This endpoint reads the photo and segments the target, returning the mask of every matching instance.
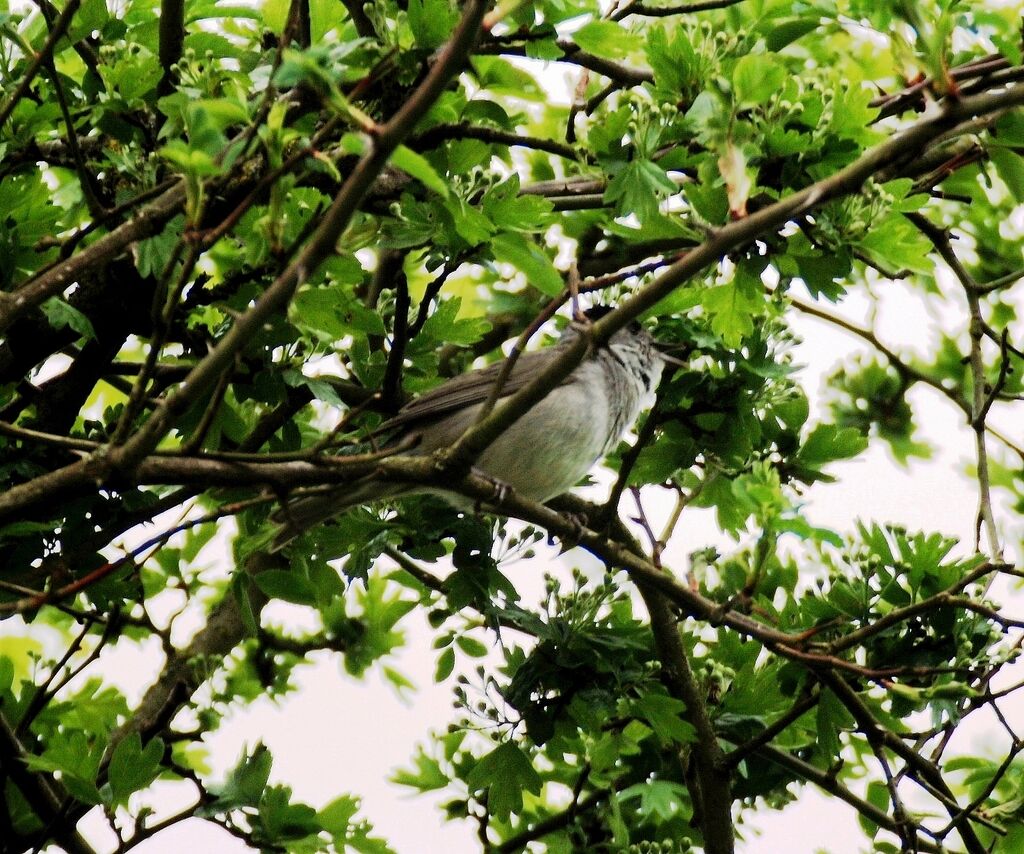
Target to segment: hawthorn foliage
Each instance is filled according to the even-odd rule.
[[[1019,283],[1024,131],[1020,8],[977,0],[716,0],[700,3],[438,0],[267,0],[244,5],[174,0],[0,2],[0,598],[0,838],[4,849],[127,850],[194,817],[215,823],[259,850],[389,852],[388,832],[361,817],[355,779],[315,808],[270,779],[273,755],[257,743],[224,775],[209,769],[205,749],[230,711],[293,691],[292,673],[325,649],[354,677],[379,668],[399,687],[409,679],[389,663],[415,613],[427,613],[436,636],[436,681],[452,680],[458,710],[447,733],[429,735],[394,782],[414,790],[445,792],[448,819],[475,821],[482,851],[733,851],[744,816],[784,806],[812,785],[847,803],[876,851],[1014,851],[1024,848],[1020,727],[1009,714],[1024,623],[997,596],[1013,589],[1024,454],[1012,415],[1023,393]],[[654,407],[607,462],[614,482],[597,504],[566,496],[546,507],[509,495],[494,512],[464,513],[429,495],[351,511],[271,554],[272,509],[294,492],[371,476],[451,487],[486,507],[494,487],[472,474],[472,457],[601,341],[636,318],[687,357],[666,372]],[[915,425],[914,392],[938,395],[972,435],[977,504],[961,508],[978,538],[958,543],[941,530],[913,531],[862,506],[846,531],[812,525],[805,488],[843,490],[831,466],[881,442],[895,467],[934,453]],[[576,299],[614,306],[539,381],[499,406],[449,453],[430,460],[373,454],[372,430],[412,396],[475,364],[558,333]],[[809,388],[793,357],[793,318],[804,313],[862,340],[869,356],[834,367],[824,392]],[[556,541],[591,552],[607,570],[549,579],[542,602],[519,597],[514,579]],[[889,293],[911,293],[921,306],[913,355],[843,313],[848,299],[885,313]],[[155,661],[136,703],[102,674],[128,648],[150,649]],[[675,523],[694,515],[713,516],[729,547],[678,541]],[[305,634],[262,613],[272,599],[288,603],[319,627]],[[993,721],[986,750],[957,736],[977,718]],[[114,834],[101,844],[78,828],[85,815],[102,815]],[[666,529],[653,531],[644,507],[671,506]],[[155,790],[185,792],[186,808],[169,813]]]

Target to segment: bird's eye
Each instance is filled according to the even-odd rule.
[[[627,327],[630,332],[635,334],[642,331],[642,325],[638,320],[633,320]]]

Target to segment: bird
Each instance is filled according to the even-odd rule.
[[[598,461],[611,451],[643,410],[651,405],[666,362],[678,363],[637,320],[613,334],[606,343],[592,350],[557,387],[503,432],[478,458],[473,470],[524,498],[544,502],[571,489]],[[452,445],[476,422],[508,360],[502,360],[454,377],[408,403],[376,432],[390,436],[384,448],[410,448],[409,455],[426,456]],[[290,500],[270,518],[279,524],[270,551],[278,551],[299,534],[353,507],[412,494],[439,493],[457,507],[467,506],[466,498],[436,485],[388,483],[369,475],[359,481]],[[541,374],[580,335],[580,325],[571,323],[553,346],[523,354],[515,361],[499,391],[501,399],[515,393]],[[607,306],[596,306],[583,312],[581,323],[592,322],[612,310]]]

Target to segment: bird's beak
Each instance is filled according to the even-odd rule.
[[[658,351],[663,361],[669,364],[684,368],[689,367],[688,362],[678,357],[689,355],[693,348],[687,344],[664,342],[655,340],[654,346]]]

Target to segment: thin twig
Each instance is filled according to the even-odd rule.
[[[21,99],[24,97],[36,76],[52,59],[57,44],[64,35],[74,16],[78,11],[82,0],[69,0],[58,18],[54,23],[42,48],[33,58],[7,102],[0,110],[0,129],[4,125]]]
[[[854,808],[860,814],[870,821],[891,832],[899,834],[898,824],[887,812],[860,798],[839,783],[835,776],[812,765],[787,752],[771,746],[764,746],[757,753],[778,764],[819,787],[824,791],[837,797]],[[918,840],[917,844],[920,851],[941,852],[945,850],[942,846],[925,840]],[[921,827],[923,831],[931,835],[927,828]]]
[[[991,486],[985,425],[987,384],[981,343],[984,336],[984,321],[980,305],[979,286],[956,255],[947,232],[931,223],[924,215],[912,213],[907,216],[931,242],[962,286],[968,307],[970,319],[969,333],[971,342],[970,361],[972,380],[972,397],[970,409],[970,423],[975,435],[975,446],[979,492],[975,547],[980,550],[981,530],[985,529],[990,554],[996,562],[1001,560],[1002,549],[992,507]]]

